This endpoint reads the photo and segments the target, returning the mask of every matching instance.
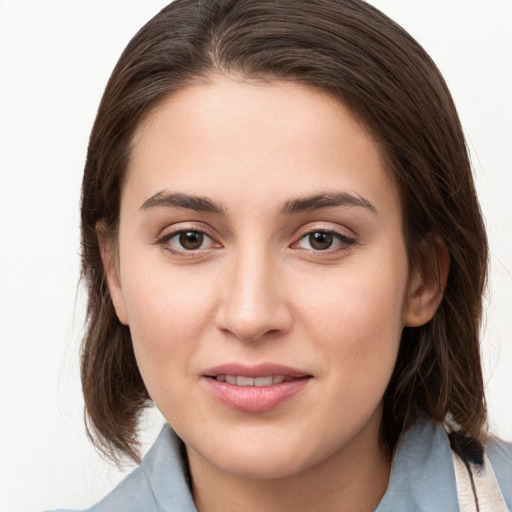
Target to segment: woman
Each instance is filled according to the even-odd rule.
[[[109,81],[92,131],[83,184],[82,219],[83,273],[89,287],[88,326],[83,348],[82,377],[91,437],[107,455],[137,457],[137,420],[143,408],[154,402],[169,423],[141,465],[93,510],[444,510],[505,510],[512,505],[511,448],[485,439],[486,415],[478,340],[487,258],[486,239],[461,127],[447,87],[432,61],[411,37],[380,12],[360,1],[175,1],[149,22],[127,46]]]

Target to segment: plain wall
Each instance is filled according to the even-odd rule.
[[[14,512],[59,507],[81,508],[92,504],[109,491],[124,473],[102,461],[89,444],[84,431],[78,353],[84,315],[83,293],[76,290],[79,272],[79,201],[81,177],[89,133],[105,83],[122,49],[138,28],[168,2],[161,0],[0,0],[0,512]],[[512,440],[512,320],[512,50],[512,0],[372,0],[374,4],[404,26],[427,49],[442,71],[456,101],[471,151],[477,185],[489,233],[492,257],[483,348],[491,429],[501,436]],[[164,421],[155,411],[146,418],[145,448],[151,443]]]

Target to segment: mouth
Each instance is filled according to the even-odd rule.
[[[310,374],[293,368],[280,365],[266,364],[255,366],[245,366],[237,364],[230,364],[212,368],[203,374],[203,379],[214,398],[229,408],[247,412],[260,412],[275,409],[290,398],[300,393],[314,377]]]
[[[270,386],[293,380],[294,377],[279,375],[273,375],[257,377],[254,378],[241,375],[215,375],[214,379],[221,382],[227,382],[228,384],[245,387],[249,386],[262,387]]]
[[[236,363],[228,363],[210,368],[204,372],[204,376],[213,378],[233,384],[242,385],[253,385],[252,381],[243,379],[268,379],[264,382],[269,382],[269,379],[276,379],[276,383],[297,378],[312,376],[308,372],[284,365],[272,363],[263,363],[255,365],[247,365]],[[234,379],[238,380],[235,383]]]

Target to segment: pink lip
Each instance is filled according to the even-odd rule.
[[[281,365],[271,364],[264,364],[253,366],[246,366],[238,364],[225,364],[207,370],[203,375],[203,380],[214,397],[224,404],[231,408],[248,412],[258,412],[267,411],[275,408],[288,399],[300,392],[310,381],[312,376],[296,369]],[[230,375],[250,377],[254,378],[274,375],[284,376],[293,379],[268,386],[239,386],[216,380],[216,375]]]
[[[270,363],[263,363],[258,365],[250,366],[233,363],[229,363],[210,368],[204,372],[204,376],[231,375],[236,375],[250,377],[254,378],[272,375],[281,375],[287,377],[299,378],[309,376],[309,374],[287,366]]]

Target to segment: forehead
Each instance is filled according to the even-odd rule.
[[[126,184],[129,190],[148,197],[163,189],[177,191],[229,196],[235,190],[240,197],[252,191],[263,197],[302,195],[338,188],[386,201],[396,208],[399,194],[386,171],[377,145],[368,132],[341,102],[320,90],[290,82],[243,81],[217,77],[210,83],[192,85],[165,98],[145,118],[134,137]]]

